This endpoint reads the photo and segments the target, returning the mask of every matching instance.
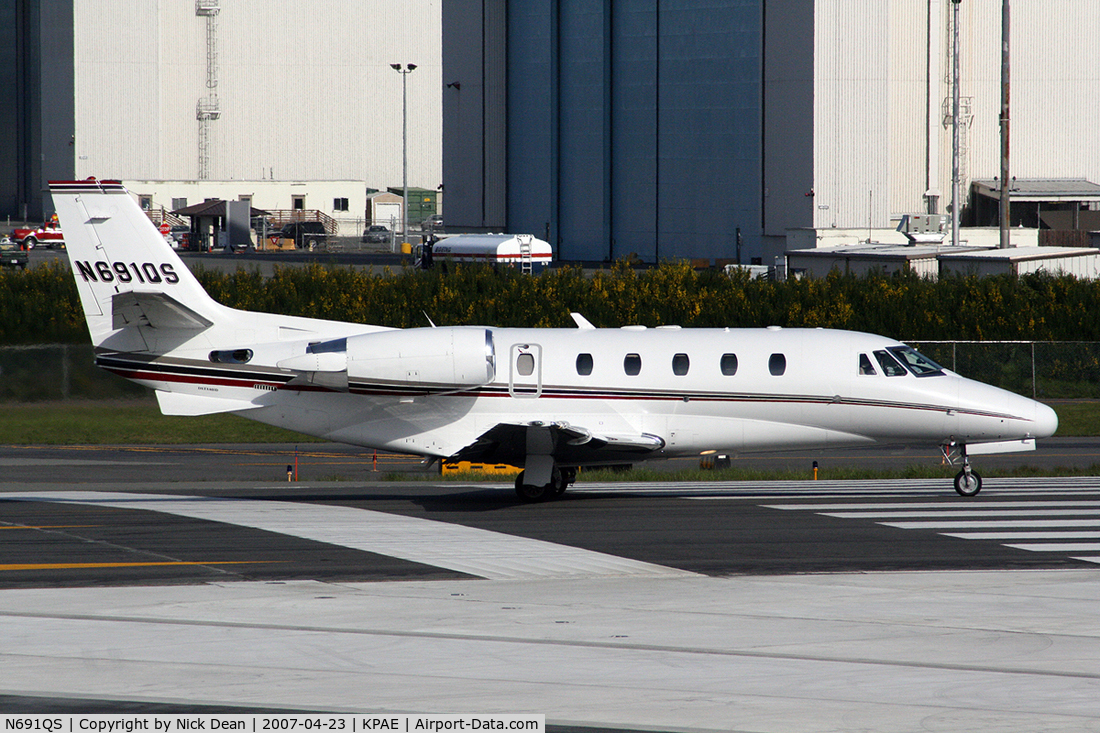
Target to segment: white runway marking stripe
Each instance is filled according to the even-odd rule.
[[[948,510],[958,508],[958,498],[950,498],[940,502],[925,502],[859,503],[822,504],[810,503],[766,505],[766,508],[787,510],[838,511],[867,509],[872,510],[906,510],[927,509]],[[1056,501],[997,501],[975,506],[994,508],[1033,508],[1052,507],[1056,508],[1087,507],[1100,507],[1100,501]]]
[[[923,501],[916,497],[911,501],[904,501],[895,496],[883,496],[880,502],[846,500],[813,502],[807,497],[803,501],[760,504],[762,508],[786,511],[804,511],[836,519],[861,519],[897,529],[934,531],[942,536],[966,540],[993,541],[1007,548],[1043,553],[1065,553],[1074,559],[1100,565],[1100,528],[1100,501],[1089,498],[1077,499],[1060,496],[1064,490],[1088,490],[1095,495],[1100,483],[1096,477],[1082,477],[1088,480],[1061,479],[1038,482],[1025,493],[1021,482],[999,479],[1011,491],[997,490],[997,499]],[[1018,500],[1004,500],[1006,496],[1027,496]],[[829,499],[834,496],[818,495],[814,498]]]
[[[1033,540],[1082,539],[1091,539],[1100,540],[1100,531],[1085,531],[1011,531],[977,532],[945,533],[946,536],[962,539],[979,540],[991,540],[1010,541]]]
[[[393,557],[489,579],[507,579],[622,576],[672,577],[697,575],[691,572],[567,546],[464,526],[349,507],[276,501],[232,499],[171,495],[83,491],[3,494],[4,499],[85,504],[108,507],[146,510],[254,528]]]
[[[1020,519],[1017,520],[941,521],[885,522],[879,522],[884,525],[904,529],[933,530],[999,529],[1024,528],[1037,529],[1041,528],[1074,527],[1100,527],[1100,519],[1063,520],[1057,519],[1031,520]]]
[[[1023,544],[1006,544],[1007,547],[1036,552],[1100,552],[1100,543],[1027,543]]]
[[[901,519],[933,516],[947,518],[1027,516],[1031,517],[1050,516],[1100,516],[1100,509],[1000,509],[981,507],[966,509],[956,509],[905,511],[892,511],[884,512],[874,511],[875,507],[868,507],[869,511],[857,512],[817,512],[825,516],[848,519],[856,518],[873,519]]]

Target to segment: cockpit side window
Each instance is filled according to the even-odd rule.
[[[879,350],[874,352],[874,356],[880,365],[885,375],[889,377],[899,376],[903,376],[907,374],[906,369],[892,356],[886,350]]]
[[[859,375],[878,375],[869,357],[864,353],[859,353]]]
[[[897,346],[888,349],[903,365],[917,377],[940,376],[944,375],[944,367],[908,346]]]

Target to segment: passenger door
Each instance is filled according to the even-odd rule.
[[[538,398],[542,391],[542,354],[540,344],[512,344],[510,352],[509,392],[512,397],[527,398]]]

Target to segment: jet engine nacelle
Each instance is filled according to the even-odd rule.
[[[356,336],[347,338],[347,375],[350,383],[368,383],[372,385],[424,389],[435,392],[469,389],[489,383],[496,377],[495,350],[491,331],[483,328],[448,327],[405,329]]]

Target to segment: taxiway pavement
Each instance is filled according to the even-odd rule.
[[[267,710],[545,713],[550,730],[832,731],[837,730],[1100,730],[1100,478],[989,479],[977,499],[961,499],[944,480],[580,485],[555,502],[522,505],[506,485],[434,482],[208,480],[168,481],[164,461],[121,451],[106,466],[89,457],[81,481],[42,465],[34,479],[0,483],[0,711],[34,712]],[[6,471],[22,456],[0,453]]]

